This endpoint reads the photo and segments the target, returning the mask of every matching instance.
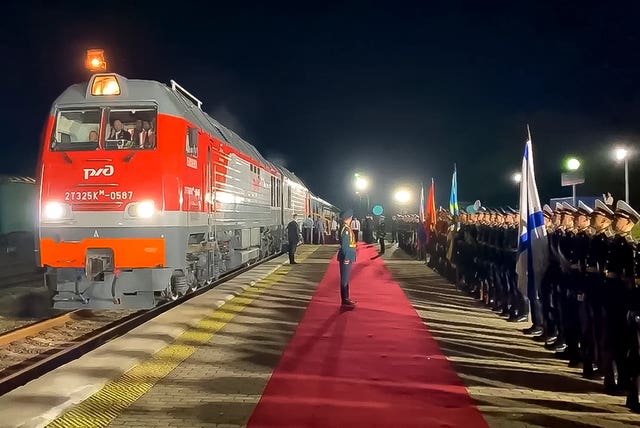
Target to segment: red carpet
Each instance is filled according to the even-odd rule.
[[[359,246],[358,260],[352,271],[351,284],[351,298],[359,302],[353,311],[341,311],[339,307],[339,276],[337,260],[332,261],[292,339],[289,343],[260,400],[247,427],[468,427],[487,427],[486,423],[468,395],[467,391],[397,283],[393,281],[381,258],[370,260],[377,255],[376,249]]]

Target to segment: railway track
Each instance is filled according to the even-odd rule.
[[[65,364],[76,359],[110,340],[126,333],[172,308],[268,261],[280,255],[276,254],[262,261],[232,272],[216,281],[200,288],[194,292],[149,310],[118,310],[94,312],[87,310],[72,311],[51,318],[26,325],[4,333],[0,334],[0,396]]]

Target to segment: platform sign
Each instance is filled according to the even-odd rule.
[[[571,186],[585,183],[584,175],[580,172],[566,172],[561,174],[561,184],[564,188],[564,186]]]
[[[383,211],[383,207],[380,205],[375,205],[372,209],[372,213],[377,216],[382,215]]]

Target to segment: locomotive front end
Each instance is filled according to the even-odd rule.
[[[88,85],[73,85],[58,99],[49,120],[40,165],[39,247],[41,264],[47,268],[46,280],[54,298],[54,308],[71,309],[81,306],[89,308],[108,308],[116,306],[151,307],[155,304],[155,295],[165,289],[170,282],[172,270],[167,268],[166,240],[172,220],[170,213],[165,212],[163,170],[156,145],[158,110],[156,102],[131,95],[124,78],[114,74],[93,75]]]

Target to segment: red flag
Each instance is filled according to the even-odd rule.
[[[426,211],[427,215],[426,216],[427,225],[426,223],[427,230],[432,230],[435,228],[436,220],[435,194],[435,189],[433,177],[431,183],[428,195]]]

